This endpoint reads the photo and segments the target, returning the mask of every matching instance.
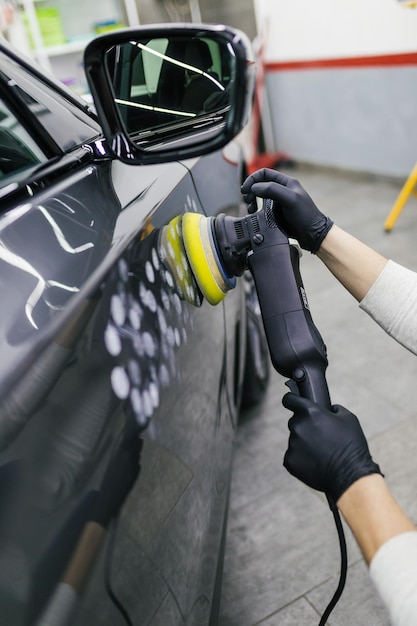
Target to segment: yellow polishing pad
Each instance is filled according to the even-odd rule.
[[[182,220],[182,232],[184,244],[188,259],[190,265],[197,283],[202,293],[210,304],[215,305],[219,303],[225,296],[227,292],[231,287],[227,282],[217,260],[217,254],[211,233],[211,227],[210,218],[205,217],[200,214],[188,212],[184,214]]]
[[[181,216],[179,215],[170,221],[168,225],[164,226],[161,231],[158,244],[159,254],[162,260],[171,270],[175,285],[180,296],[195,306],[200,306],[202,302],[202,297],[198,286],[192,272],[183,243],[181,224]]]

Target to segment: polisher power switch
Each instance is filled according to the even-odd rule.
[[[289,243],[287,236],[280,230],[271,211],[271,206],[264,201],[263,209],[247,219],[249,231],[253,229],[252,248],[247,257],[248,267],[253,276],[258,296],[271,358],[274,368],[282,375],[293,380],[297,385],[300,395],[307,397],[319,404],[330,407],[331,403],[325,375],[327,364],[326,348],[319,332],[313,323],[299,269],[299,255],[297,249]],[[260,233],[264,236],[262,241],[254,235]]]

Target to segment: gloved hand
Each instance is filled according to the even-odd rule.
[[[284,458],[284,465],[290,473],[312,488],[324,492],[336,503],[349,486],[361,477],[375,473],[382,474],[379,467],[372,459],[369,451],[368,444],[357,417],[340,405],[334,405],[331,410],[322,407],[305,398],[288,392],[283,398],[283,405],[295,413],[288,423],[290,432],[289,445]]]
[[[242,185],[241,191],[248,206],[248,210],[252,213],[256,211],[256,196],[264,199],[268,198],[274,201],[273,210],[278,224],[288,236],[298,240],[301,247],[313,253],[317,252],[323,240],[333,225],[333,221],[320,212],[311,198],[297,180],[275,170],[269,169],[261,169],[249,176]]]

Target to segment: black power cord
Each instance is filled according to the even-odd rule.
[[[324,626],[340,598],[343,592],[345,585],[347,573],[347,552],[345,536],[343,527],[339,512],[336,505],[329,496],[326,495],[327,499],[334,518],[338,534],[340,548],[341,562],[340,574],[338,586],[332,598],[324,612],[319,623],[319,626]]]
[[[347,557],[347,550],[345,536],[340,514],[335,504],[330,497],[326,495],[331,510],[333,515],[338,535],[341,561],[339,582],[336,590],[332,598],[326,608],[321,618],[318,626],[325,626],[330,615],[337,604],[343,592],[346,583],[348,558]],[[119,517],[115,517],[111,523],[105,561],[105,586],[109,597],[115,607],[120,613],[124,619],[127,626],[133,626],[133,623],[126,609],[113,591],[111,580],[111,568]]]

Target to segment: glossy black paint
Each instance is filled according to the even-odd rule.
[[[97,530],[95,501],[113,453],[130,437],[142,438],[141,472],[123,506],[112,552],[111,578],[114,590],[135,624],[208,624],[227,506],[233,438],[239,407],[244,364],[246,329],[245,294],[241,284],[216,308],[203,301],[196,290],[194,306],[184,299],[161,253],[158,236],[174,217],[186,211],[239,214],[241,210],[239,188],[244,167],[238,147],[231,144],[203,158],[135,167],[109,157],[95,115],[80,101],[22,65],[0,45],[4,81],[0,81],[1,97],[36,143],[43,133],[41,165],[20,170],[0,183],[0,280],[2,299],[0,382],[0,611],[2,623],[12,626],[42,623],[50,602],[59,602],[63,582],[75,593],[73,624],[123,624],[106,591],[103,579],[107,522]],[[98,542],[90,559],[81,542],[87,529]]]

